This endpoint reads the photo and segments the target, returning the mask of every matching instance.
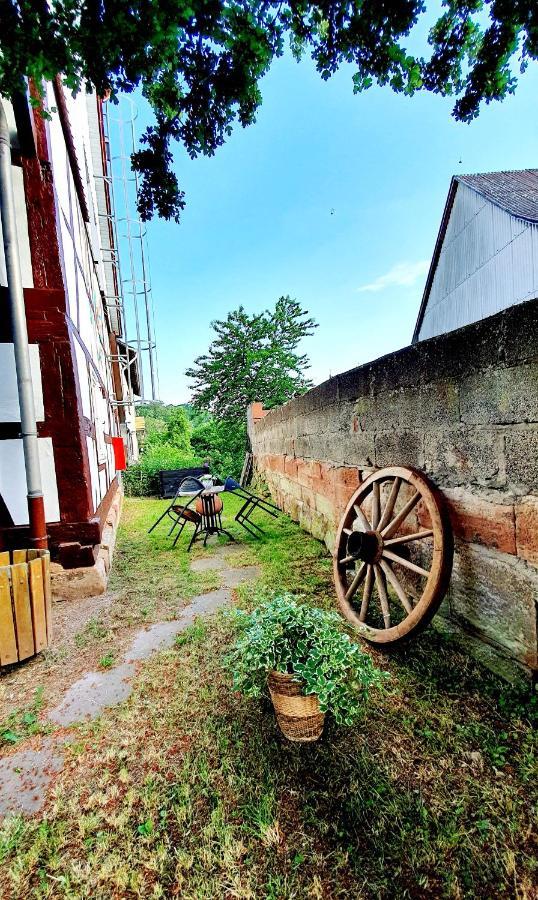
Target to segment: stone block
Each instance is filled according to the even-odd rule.
[[[310,405],[309,408],[314,409],[326,407],[331,407],[337,402],[339,397],[338,390],[338,377],[333,377],[322,383],[310,391],[305,396],[308,400]]]
[[[502,337],[504,325],[504,315],[500,314],[447,333],[420,342],[416,345],[420,355],[415,369],[416,383],[425,383],[438,380],[459,380],[474,373],[504,364]]]
[[[417,374],[421,355],[421,345],[409,345],[395,352],[379,358],[370,364],[371,373],[370,377],[371,391],[377,395],[383,392],[398,389],[414,388],[418,382]]]
[[[51,584],[53,600],[57,601],[82,599],[103,594],[106,590],[107,584],[107,573],[103,557],[99,557],[94,565],[90,566],[65,569],[58,563],[51,563]]]
[[[427,431],[424,438],[424,469],[440,487],[460,485],[470,483],[486,486],[498,486],[503,484],[505,479],[501,464],[502,452],[502,438],[495,430],[472,428],[462,426],[458,428],[446,428]]]
[[[340,445],[341,451],[339,460],[347,466],[363,468],[374,465],[375,453],[375,441],[374,432],[365,432],[359,431],[346,438],[345,442],[340,441]]]
[[[460,391],[461,420],[468,424],[506,424],[532,422],[538,422],[538,364],[493,369],[470,376],[462,381]]]
[[[516,533],[516,539],[517,555],[538,567],[538,497],[529,496],[522,499],[515,507]]]
[[[335,507],[334,503],[328,498],[318,494],[314,494],[315,502],[315,510],[327,520],[332,522],[334,518],[334,511]]]
[[[504,445],[506,474],[506,478],[509,483],[525,493],[538,492],[538,428],[530,428],[512,429],[506,432]]]
[[[506,365],[511,365],[527,360],[538,358],[538,303],[535,298],[524,303],[518,304],[510,308],[503,313],[503,348]]]
[[[285,456],[284,463],[284,472],[287,477],[292,478],[296,478],[298,470],[298,462],[296,458],[292,456]]]
[[[394,428],[405,428],[409,429],[427,426],[456,425],[459,421],[459,393],[457,384],[450,382],[437,382],[422,386],[417,385],[377,394],[373,403],[361,413],[357,407],[357,414],[361,430],[372,429],[388,430]]]
[[[315,538],[323,542],[329,528],[330,518],[328,521],[327,517],[315,510],[311,514],[309,531]]]
[[[490,644],[485,641],[484,636],[466,630],[455,620],[438,612],[433,620],[432,625],[435,629],[453,642],[458,649],[479,661],[482,665],[512,684],[518,684],[525,689],[533,676],[533,669],[524,664],[519,663],[512,657],[507,654],[496,644]]]
[[[395,429],[376,432],[375,437],[375,466],[382,467],[396,465],[423,468],[424,464],[423,439],[423,432],[416,430]],[[373,462],[367,462],[369,466]]]
[[[536,598],[538,594],[538,573],[517,557],[509,556],[476,545],[457,543],[450,589],[450,606],[452,614],[463,623],[467,623],[490,642],[503,648],[505,652],[523,665],[531,667],[536,666],[537,641],[536,626]]]
[[[514,510],[513,503],[494,502],[490,500],[476,495],[463,488],[444,489],[444,494],[455,536],[468,543],[478,543],[508,554],[516,554],[516,536]]]
[[[360,483],[361,477],[360,470],[354,467],[340,467],[335,470],[335,481],[334,504],[337,517],[339,519],[352,495],[357,489]]]
[[[360,397],[368,396],[370,392],[371,372],[371,364],[366,364],[338,375],[337,379],[338,385],[338,393],[339,401],[352,401]]]
[[[319,495],[325,498],[334,499],[335,483],[335,473],[337,470],[332,466],[326,463],[321,463],[319,469],[318,474],[314,477],[312,482],[314,491]]]

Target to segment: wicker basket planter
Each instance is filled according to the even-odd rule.
[[[294,742],[312,742],[318,740],[323,732],[325,716],[320,710],[318,697],[314,695],[303,695],[301,684],[296,681],[292,675],[272,670],[268,675],[268,685],[278,724],[285,737]]]
[[[52,637],[50,563],[50,553],[46,550],[23,549],[10,552],[0,551],[0,667],[30,658],[48,647]]]

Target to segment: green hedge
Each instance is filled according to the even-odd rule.
[[[138,462],[130,466],[124,473],[123,482],[126,496],[141,496],[158,495],[160,491],[158,475],[159,471],[164,470],[192,467],[201,465],[201,459],[167,444],[162,444],[149,447],[142,453]]]

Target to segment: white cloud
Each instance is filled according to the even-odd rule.
[[[430,263],[428,259],[416,262],[405,262],[394,265],[390,270],[373,281],[358,288],[356,292],[376,292],[381,291],[389,287],[400,286],[410,286],[427,273]]]

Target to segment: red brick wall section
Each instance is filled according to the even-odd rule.
[[[280,506],[305,528],[332,547],[337,524],[354,489],[373,469],[393,464],[408,465],[424,471],[445,494],[456,542],[454,572],[443,614],[476,654],[509,677],[537,669],[538,539],[538,300],[533,300],[450,334],[419,343],[336,377],[262,417],[249,428],[256,470],[264,478]]]

